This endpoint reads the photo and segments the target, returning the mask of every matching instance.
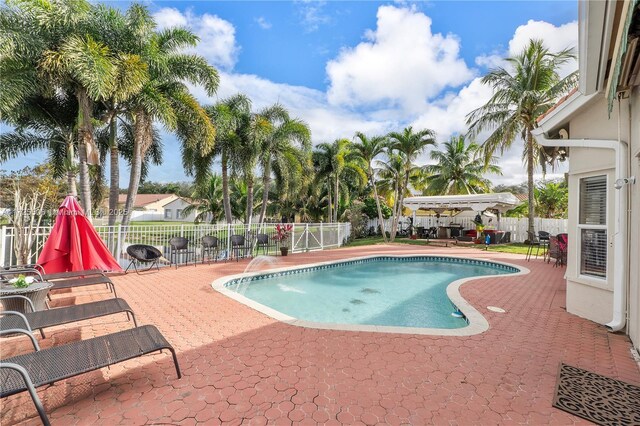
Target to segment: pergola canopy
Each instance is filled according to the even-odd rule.
[[[468,210],[479,212],[490,209],[503,213],[516,207],[521,203],[512,193],[491,193],[487,194],[477,194],[461,195],[439,196],[418,196],[404,198],[403,206],[413,211],[422,210],[427,210],[440,211],[457,209],[461,211]]]

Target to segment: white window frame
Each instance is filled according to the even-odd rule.
[[[176,209],[176,219],[180,219],[184,218],[183,213],[182,215],[183,209]]]
[[[164,212],[164,219],[173,219],[172,214],[172,210],[170,209],[166,209],[165,207]]]
[[[577,250],[577,272],[579,277],[586,280],[596,280],[602,282],[606,282],[609,274],[609,252],[608,248],[609,234],[609,229],[608,227],[610,214],[609,213],[609,174],[605,172],[598,172],[578,178],[578,193],[577,224]],[[605,177],[605,223],[596,225],[592,224],[580,224],[581,204],[581,192],[582,180],[596,177]],[[604,259],[606,263],[604,276],[601,276],[583,273],[582,268],[582,251],[583,247],[582,240],[582,231],[587,229],[600,230],[605,230],[607,245],[606,243],[607,252]]]

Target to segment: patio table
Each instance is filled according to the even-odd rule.
[[[53,287],[53,283],[49,282],[35,282],[25,288],[17,288],[10,284],[6,283],[0,284],[0,297],[19,295],[29,298],[32,302],[36,311],[44,310],[46,306],[46,298],[50,288]],[[13,299],[1,299],[3,310],[8,310],[17,311],[23,313],[29,312],[32,310],[27,306],[28,302],[19,298]]]

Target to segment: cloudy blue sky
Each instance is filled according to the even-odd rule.
[[[400,129],[408,125],[436,130],[439,141],[447,140],[451,135],[465,132],[465,114],[485,103],[491,94],[490,89],[479,82],[486,70],[501,64],[502,57],[516,53],[533,37],[542,38],[553,51],[577,45],[577,1],[495,2],[467,1],[401,2],[347,1],[262,1],[258,2],[240,1],[156,1],[147,3],[160,27],[183,26],[191,28],[201,39],[195,51],[204,56],[221,71],[221,83],[217,95],[209,99],[199,87],[193,90],[203,103],[211,103],[239,92],[252,98],[255,111],[279,101],[311,126],[314,144],[341,137],[351,138],[357,130],[372,135]],[[191,180],[182,171],[177,140],[163,131],[164,165],[151,168],[149,179],[157,181]],[[519,183],[527,179],[521,160],[522,145],[517,145],[500,159],[505,175],[490,177],[496,183]],[[46,159],[43,153],[37,153],[10,161],[0,168],[12,170]],[[571,63],[562,72],[566,74],[576,69],[578,65]],[[127,2],[111,2],[115,7],[126,8]],[[127,172],[120,182],[126,187]],[[429,161],[426,154],[420,162]]]

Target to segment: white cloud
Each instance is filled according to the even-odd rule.
[[[528,44],[530,39],[542,39],[546,47],[552,52],[557,52],[569,48],[577,49],[578,43],[578,25],[577,21],[570,22],[557,27],[552,24],[542,21],[529,20],[526,24],[518,27],[509,43],[509,55],[515,55],[521,52]],[[559,73],[562,78],[578,68],[577,60],[572,60],[561,68]]]
[[[298,6],[298,12],[301,18],[301,23],[306,32],[313,32],[318,30],[321,25],[325,25],[331,22],[330,16],[324,12],[324,6],[326,5],[326,1],[314,0],[302,0],[297,2]]]
[[[272,24],[265,19],[265,18],[261,16],[257,18],[256,17],[255,21],[261,28],[267,30],[272,28]]]
[[[353,48],[344,48],[337,58],[328,63],[326,69],[330,84],[328,98],[331,104],[355,107],[361,106],[378,107],[398,107],[409,113],[415,113],[423,108],[427,100],[436,96],[445,88],[458,86],[470,80],[474,74],[459,55],[460,41],[455,35],[433,34],[431,30],[431,18],[414,9],[390,6],[380,6],[377,15],[377,28],[366,32],[365,40]]]
[[[225,70],[229,70],[233,68],[237,60],[240,49],[235,40],[235,27],[229,22],[215,15],[208,14],[196,15],[189,10],[182,12],[175,8],[161,8],[153,15],[160,28],[168,28],[178,26],[188,27],[198,36],[200,40],[196,48],[189,50],[204,56],[212,65]]]

